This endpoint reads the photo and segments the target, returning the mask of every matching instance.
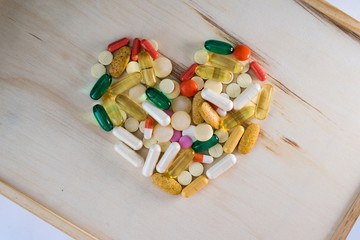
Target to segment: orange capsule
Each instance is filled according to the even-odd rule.
[[[196,68],[199,65],[195,63],[193,64],[180,76],[180,80],[183,81],[188,80],[194,75]]]
[[[117,50],[126,45],[128,45],[129,41],[129,38],[123,38],[119,40],[109,44],[108,46],[108,50],[109,52],[113,52]]]
[[[144,50],[148,52],[153,59],[157,59],[159,56],[158,52],[155,49],[148,40],[144,39],[142,40],[141,41],[141,45],[144,49]]]

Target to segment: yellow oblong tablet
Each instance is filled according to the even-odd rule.
[[[192,182],[186,187],[182,190],[182,193],[181,193],[183,197],[187,198],[191,196],[195,193],[202,189],[204,187],[208,184],[208,179],[205,175],[201,175]]]
[[[246,128],[246,129],[241,139],[239,144],[238,149],[241,154],[247,154],[252,148],[256,142],[260,131],[260,128],[258,124],[252,123]]]
[[[271,103],[273,94],[273,89],[272,85],[268,84],[265,84],[262,88],[260,92],[258,102],[256,107],[255,116],[256,118],[260,120],[264,120],[267,117]]]

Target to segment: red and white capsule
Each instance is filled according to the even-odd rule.
[[[213,162],[214,158],[212,156],[200,154],[198,153],[196,153],[193,159],[194,162],[206,163],[209,164]]]
[[[219,114],[219,116],[223,117],[227,115],[227,111],[224,110],[220,108],[214,104],[210,102],[209,103],[214,110]]]
[[[141,41],[141,45],[145,51],[147,51],[149,54],[153,59],[157,59],[159,56],[158,52],[155,49],[148,40],[144,39],[142,40]]]
[[[145,139],[151,139],[153,131],[154,125],[154,119],[150,116],[148,116],[145,121],[144,136]]]

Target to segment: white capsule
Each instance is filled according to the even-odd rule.
[[[206,163],[209,164],[213,162],[214,158],[211,156],[207,155],[203,155],[202,163]]]
[[[160,155],[161,151],[161,149],[160,145],[156,144],[153,144],[149,149],[148,154],[146,158],[145,163],[142,170],[142,174],[146,177],[150,177],[151,176],[153,172]]]
[[[201,92],[201,94],[202,98],[214,104],[220,108],[226,111],[230,111],[233,107],[233,102],[225,97],[219,94],[218,94],[210,89],[203,89]]]
[[[175,142],[174,142],[170,144],[168,148],[163,155],[156,167],[156,170],[160,173],[164,173],[172,161],[176,156],[178,152],[179,152],[181,148],[179,143]]]
[[[261,88],[261,86],[257,83],[255,83],[240,94],[233,102],[234,106],[234,110],[238,110],[242,108],[253,98],[260,92]]]
[[[115,151],[119,153],[121,157],[128,161],[129,162],[134,166],[137,168],[139,168],[143,165],[144,159],[138,154],[126,145],[123,142],[119,141],[114,146]]]
[[[206,176],[210,179],[214,179],[219,176],[223,173],[229,169],[235,164],[237,160],[234,154],[227,154],[227,155],[214,165],[206,171]]]
[[[112,130],[113,135],[126,144],[130,147],[135,150],[138,150],[142,148],[143,144],[143,142],[134,135],[127,130],[122,127],[117,127]]]
[[[165,126],[169,125],[171,120],[171,119],[164,111],[147,101],[144,101],[142,104],[142,108],[160,124],[160,125]]]

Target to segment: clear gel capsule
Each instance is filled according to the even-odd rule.
[[[175,178],[181,174],[181,172],[185,170],[188,166],[194,157],[195,153],[193,149],[189,148],[187,148],[181,153],[179,155],[169,166],[166,171],[166,175],[167,175],[171,178]]]
[[[98,80],[93,87],[90,93],[90,97],[95,100],[97,100],[101,98],[105,93],[109,87],[112,81],[112,78],[110,74],[103,74]]]
[[[272,98],[273,94],[273,89],[272,85],[268,84],[265,84],[262,88],[260,93],[259,96],[257,106],[256,105],[255,117],[260,120],[264,120],[267,117],[271,103]]]
[[[182,193],[181,193],[183,197],[187,198],[191,196],[195,193],[202,189],[204,187],[208,184],[208,179],[206,176],[202,175],[201,175],[192,182],[182,190]]]
[[[232,59],[226,56],[213,53],[209,55],[209,62],[213,65],[217,67],[225,69],[230,71],[236,74],[240,73],[243,71],[244,67],[242,63],[238,61]]]
[[[204,43],[204,47],[209,51],[220,54],[225,55],[231,54],[234,50],[233,46],[230,44],[222,41],[214,40],[208,40]]]
[[[209,140],[205,141],[198,141],[198,140],[193,143],[191,148],[195,151],[195,153],[203,152],[203,151],[207,150],[212,147],[218,143],[218,137],[215,135],[213,135]]]
[[[139,121],[142,121],[146,119],[147,115],[146,113],[138,104],[128,97],[124,95],[120,94],[115,98],[115,100],[116,102],[122,110],[133,117]]]
[[[229,154],[227,155],[207,170],[206,175],[209,179],[214,179],[219,176],[226,171],[232,167],[237,161],[237,160],[234,154]]]
[[[104,107],[99,104],[98,104],[93,107],[93,113],[97,121],[102,128],[106,131],[110,131],[113,129],[113,125],[109,117],[104,108]]]
[[[121,78],[117,81],[110,85],[110,92],[116,95],[120,94],[131,88],[135,86],[141,82],[142,78],[141,74],[138,72],[134,72]]]
[[[221,122],[221,127],[225,129],[225,130],[229,130],[240,124],[241,124],[253,116],[255,112],[255,110],[253,106],[246,106],[238,111],[231,114],[227,117]]]
[[[156,83],[156,77],[151,56],[145,51],[141,51],[138,55],[138,60],[140,68],[140,72],[147,86],[151,87],[155,85]]]
[[[106,92],[102,97],[102,104],[104,108],[112,122],[114,126],[121,126],[124,122],[124,120],[121,114],[119,106],[116,104],[115,100],[115,96],[108,92]]]
[[[231,81],[233,78],[233,73],[227,70],[226,70],[212,66],[206,65],[198,65],[200,66],[196,67],[195,73],[199,76],[206,79],[212,79],[212,80],[221,82],[225,83]]]
[[[146,94],[148,98],[149,101],[159,108],[163,109],[167,109],[170,107],[171,103],[169,99],[165,96],[165,94],[154,88],[150,87],[146,89]]]

